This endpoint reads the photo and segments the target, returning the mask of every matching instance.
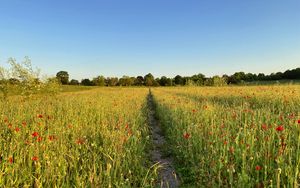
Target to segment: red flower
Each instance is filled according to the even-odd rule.
[[[284,130],[284,127],[281,125],[277,127],[276,130],[276,131],[280,132]]]
[[[192,112],[195,113],[198,111],[195,109],[193,109]]]
[[[41,142],[42,141],[42,137],[39,136],[37,139],[37,142]]]
[[[51,135],[47,138],[51,141],[53,141],[55,138],[55,136]]]
[[[85,140],[80,138],[81,139],[77,139],[76,142],[78,145],[84,144]]]
[[[300,124],[300,118],[298,121],[298,124]]]
[[[12,164],[13,162],[13,158],[11,156],[9,159],[9,163]]]
[[[32,161],[38,161],[38,157],[37,156],[33,156],[32,159]]]
[[[186,139],[189,139],[191,135],[188,133],[186,133],[182,136]]]
[[[32,137],[38,137],[39,136],[38,132],[34,132],[33,134],[32,132]]]
[[[265,124],[263,124],[262,127],[263,130],[267,130],[268,128],[269,127]]]
[[[20,130],[19,126],[18,128],[17,126],[15,129],[16,132],[19,132]]]
[[[26,122],[24,120],[22,123],[23,128],[24,127],[26,126]]]
[[[262,167],[258,165],[255,167],[256,171],[260,171],[262,168]]]
[[[42,114],[38,114],[37,117],[39,118],[43,118],[43,115]]]

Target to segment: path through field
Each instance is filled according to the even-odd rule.
[[[151,152],[152,161],[155,163],[159,163],[162,167],[159,173],[160,183],[159,181],[159,186],[163,188],[175,188],[179,186],[179,180],[176,174],[175,170],[173,166],[173,161],[171,157],[167,156],[165,156],[163,152],[163,148],[165,145],[165,139],[162,129],[161,131],[160,122],[155,117],[155,108],[153,98],[151,91],[149,91],[148,100],[149,113],[148,116],[150,126],[152,131],[153,145],[153,149]]]

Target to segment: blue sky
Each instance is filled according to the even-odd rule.
[[[133,76],[144,75],[149,72],[157,76],[191,75],[198,73],[202,73],[208,76],[226,74],[231,74],[237,71],[270,73],[300,67],[300,0],[294,0],[210,0],[204,1],[196,0],[56,0],[0,0],[0,65],[5,65],[9,57],[14,57],[21,62],[25,56],[29,56],[34,66],[40,67],[45,74],[54,75],[61,70],[67,70],[73,79],[91,78],[97,75],[112,76],[121,76],[126,75]]]

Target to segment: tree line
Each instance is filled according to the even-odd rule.
[[[173,78],[163,76],[159,78],[156,78],[150,73],[144,76],[131,77],[129,76],[124,76],[120,78],[116,77],[110,77],[98,76],[92,79],[86,78],[79,81],[75,79],[69,80],[69,75],[67,71],[60,71],[56,74],[56,78],[64,85],[73,85],[96,86],[179,86],[194,86],[221,86],[231,84],[238,84],[246,82],[263,81],[274,81],[286,79],[289,80],[300,79],[300,68],[289,70],[282,72],[272,73],[268,75],[261,73],[257,74],[241,72],[237,72],[231,75],[227,75],[207,77],[203,74],[199,73],[192,76],[182,76],[178,75]]]

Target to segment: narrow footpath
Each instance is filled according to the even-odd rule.
[[[173,164],[173,161],[171,157],[167,156],[164,155],[163,151],[163,147],[165,147],[165,138],[159,122],[160,121],[155,118],[155,107],[151,90],[149,90],[148,101],[148,106],[149,110],[148,117],[149,123],[152,133],[153,144],[153,148],[151,152],[151,155],[153,163],[158,163],[163,166],[162,167],[159,172],[159,179],[158,186],[162,188],[175,188],[179,187],[179,179],[176,174]]]

